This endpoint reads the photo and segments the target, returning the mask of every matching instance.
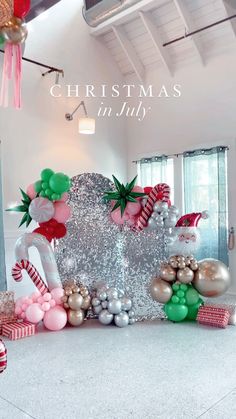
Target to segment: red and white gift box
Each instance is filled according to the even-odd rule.
[[[15,340],[34,335],[36,329],[35,324],[33,324],[27,321],[22,321],[24,322],[16,322],[5,324],[2,325],[2,335],[9,338],[11,340]]]
[[[210,306],[204,305],[206,306],[201,306],[198,312],[197,320],[200,324],[221,328],[226,328],[226,325],[227,327],[229,321],[230,315],[229,311],[227,309],[215,306]]]

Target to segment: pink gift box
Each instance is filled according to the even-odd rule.
[[[15,340],[34,335],[36,329],[35,324],[25,321],[21,322],[17,322],[5,324],[2,325],[2,335],[7,337],[11,340]]]
[[[230,314],[228,310],[224,308],[215,306],[206,306],[206,305],[199,308],[197,319],[198,323],[214,327],[224,328],[228,325]]]

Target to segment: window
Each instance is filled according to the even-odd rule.
[[[138,178],[137,183],[143,187],[148,186],[154,186],[158,183],[166,183],[170,186],[171,190],[171,201],[174,202],[174,160],[166,156],[155,156],[151,158],[144,158],[137,162]]]
[[[4,239],[3,224],[3,220],[2,197],[1,178],[1,164],[0,166],[0,291],[6,290],[6,277],[5,260],[5,256]],[[1,143],[0,145],[0,164],[1,162]]]
[[[210,149],[197,150],[183,153],[183,156],[177,156],[173,158],[166,156],[157,156],[141,159],[138,163],[138,182],[143,186],[153,186],[158,183],[164,182],[170,185],[172,191],[171,202],[176,204],[179,208],[181,213],[184,214],[195,212],[209,211],[209,219],[200,222],[199,226],[203,233],[201,236],[201,247],[197,257],[198,259],[209,257],[218,259],[228,264],[227,232],[228,226],[227,178],[227,147],[215,147]],[[174,184],[175,186],[175,192],[176,196],[174,196]]]

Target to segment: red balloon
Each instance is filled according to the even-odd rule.
[[[30,10],[31,3],[30,0],[14,0],[14,16],[15,16],[22,19],[23,18],[27,15]]]

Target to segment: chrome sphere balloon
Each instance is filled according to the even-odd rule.
[[[118,298],[118,290],[115,288],[109,288],[107,291],[107,296],[108,300],[110,300]]]
[[[156,222],[153,218],[149,218],[147,226],[149,230],[153,230],[153,231],[157,230],[157,226]]]
[[[177,221],[177,219],[175,215],[169,214],[167,218],[165,218],[164,223],[165,227],[169,227],[167,228],[174,227],[176,225]]]
[[[157,213],[161,213],[162,211],[161,207],[162,201],[158,201],[154,204],[153,209],[153,211]]]
[[[206,297],[216,297],[222,295],[226,292],[229,287],[231,282],[229,270],[227,266],[222,262],[218,260],[214,259],[204,259],[198,263],[198,269],[195,274],[193,284],[194,286],[200,294]]]
[[[173,292],[171,286],[165,281],[159,278],[154,278],[151,283],[150,288],[150,292],[153,299],[158,302],[163,304],[168,302],[172,296]]]
[[[93,309],[94,313],[98,315],[99,313],[100,315],[100,313],[103,309],[102,305],[96,305],[98,306],[94,306]]]
[[[1,30],[1,33],[5,40],[10,43],[14,44],[18,44],[22,43],[26,40],[28,33],[27,27],[26,23],[22,20],[18,18],[13,16],[4,26]]]
[[[166,281],[171,282],[175,280],[176,278],[176,272],[170,265],[166,264],[162,264],[160,268],[160,275],[161,279],[165,280]]]
[[[121,310],[122,305],[121,300],[117,299],[113,299],[108,302],[108,309],[109,313],[114,314],[118,314],[122,311]]]
[[[68,322],[73,326],[80,326],[84,321],[84,311],[82,310],[71,310],[71,308],[68,312],[67,317],[68,315]]]
[[[113,320],[113,314],[109,313],[108,310],[102,310],[99,315],[99,320],[102,324],[107,325],[111,324],[111,323]]]
[[[124,310],[128,311],[130,310],[132,306],[132,302],[130,298],[124,297],[122,297],[120,301],[121,301],[121,309]]]
[[[179,269],[177,273],[177,279],[182,283],[187,284],[192,282],[194,278],[194,274],[192,270],[188,267],[184,267],[183,269]]]
[[[132,320],[131,323],[130,322],[130,320],[128,314],[126,312],[122,311],[120,314],[115,315],[114,320],[114,321],[116,325],[116,326],[121,327],[119,328],[126,327],[129,323],[131,324],[132,324]]]

